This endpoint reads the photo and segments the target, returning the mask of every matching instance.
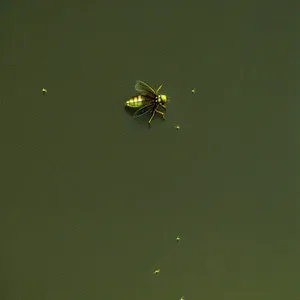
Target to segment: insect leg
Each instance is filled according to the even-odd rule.
[[[161,84],[157,90],[156,89],[156,93],[157,95],[159,91],[162,87],[162,86]]]
[[[157,109],[154,109],[152,114],[148,122],[150,126],[150,124],[155,114],[156,110]]]
[[[165,113],[162,112],[158,110],[154,110],[159,114],[162,115],[162,116],[165,121],[166,117],[165,119]]]

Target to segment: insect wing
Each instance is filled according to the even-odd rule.
[[[143,95],[147,95],[153,98],[155,98],[157,95],[154,89],[151,87],[146,83],[139,80],[138,80],[135,85],[135,89]]]
[[[134,118],[140,117],[148,113],[154,109],[155,105],[155,103],[150,103],[152,104],[146,105],[137,110],[134,115]]]
[[[151,96],[151,97],[148,95],[143,95],[141,96],[143,99],[143,103],[148,106],[148,105],[153,104],[156,102],[156,99]]]

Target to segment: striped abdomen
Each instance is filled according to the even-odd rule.
[[[145,105],[145,100],[146,100],[144,96],[140,95],[136,96],[126,101],[126,106],[134,108],[137,108],[142,106]]]

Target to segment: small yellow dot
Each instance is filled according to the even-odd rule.
[[[42,91],[43,94],[45,95],[47,93],[47,89],[43,88]]]
[[[192,91],[193,94],[197,93],[196,92],[196,88],[193,88]]]

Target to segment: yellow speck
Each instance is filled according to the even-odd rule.
[[[196,88],[193,88],[192,91],[193,94],[197,93],[196,92]]]
[[[177,236],[176,238],[176,242],[179,242],[180,240],[180,236]]]
[[[160,273],[160,269],[156,269],[153,271],[153,275],[158,275]]]
[[[47,89],[43,88],[42,91],[42,92],[44,96],[47,92]]]
[[[181,296],[180,300],[184,300],[186,298],[182,297]]]
[[[180,125],[176,125],[173,127],[177,130],[179,130],[180,129]]]

